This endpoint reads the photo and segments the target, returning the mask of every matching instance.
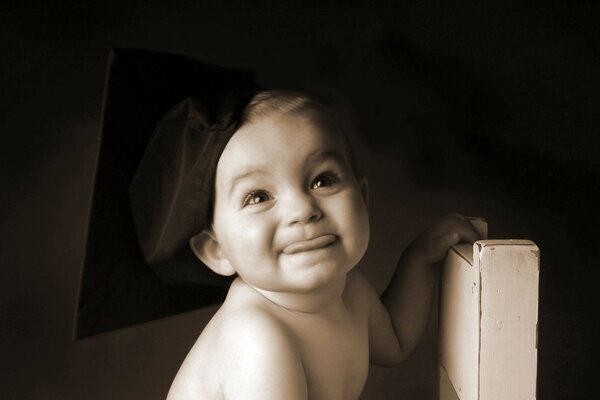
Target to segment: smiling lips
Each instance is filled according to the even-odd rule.
[[[336,235],[329,234],[319,236],[308,240],[304,240],[299,242],[296,242],[286,247],[283,251],[284,254],[294,254],[308,251],[315,250],[327,247],[334,243],[337,239]]]

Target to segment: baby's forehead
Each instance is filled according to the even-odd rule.
[[[342,133],[334,122],[317,113],[307,111],[290,113],[281,113],[257,118],[242,125],[232,137],[221,156],[217,169],[217,177],[228,178],[232,174],[264,165],[278,163],[286,165],[300,162],[308,164],[325,161],[331,159],[344,163],[350,163],[350,156]]]
[[[282,135],[290,135],[295,138],[305,136],[310,136],[310,140],[321,145],[333,147],[345,150],[345,138],[342,131],[331,117],[323,111],[315,109],[305,109],[285,113],[277,112],[267,115],[258,117],[243,124],[234,135],[234,140],[236,135],[241,131],[250,140],[256,140],[259,138],[268,141]]]

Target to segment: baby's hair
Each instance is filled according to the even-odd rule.
[[[311,110],[323,112],[325,106],[315,99],[301,92],[281,90],[269,90],[267,91],[261,91],[254,95],[254,96],[246,107],[242,116],[242,124],[256,120],[257,118],[269,116],[274,113],[287,114]]]
[[[250,101],[243,112],[240,126],[264,117],[268,117],[274,114],[297,114],[312,111],[317,113],[320,118],[323,118],[334,125],[341,135],[348,160],[355,176],[358,180],[361,176],[353,154],[351,143],[343,130],[334,118],[332,113],[325,104],[310,95],[303,92],[288,90],[268,90],[258,92]]]

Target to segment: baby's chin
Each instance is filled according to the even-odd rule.
[[[304,292],[321,289],[331,285],[335,285],[340,280],[345,279],[346,274],[356,266],[352,263],[328,260],[316,263],[295,265],[291,269],[289,264],[287,267],[289,272],[286,277],[289,284],[295,288],[295,291]]]

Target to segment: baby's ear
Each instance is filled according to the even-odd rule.
[[[368,183],[367,178],[364,176],[360,178],[358,182],[361,192],[363,198],[367,207],[368,210],[369,206],[369,202]]]
[[[233,267],[225,256],[213,232],[208,230],[204,230],[191,238],[189,244],[196,257],[216,273],[221,275],[228,276],[232,275],[236,272]]]

